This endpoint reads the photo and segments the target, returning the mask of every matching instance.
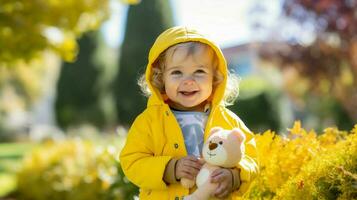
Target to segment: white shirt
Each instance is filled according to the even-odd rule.
[[[173,110],[172,110],[172,111],[176,118],[181,128],[183,135],[186,148],[188,155],[193,155],[197,157],[200,157],[203,145],[203,136],[206,123],[209,113],[210,112],[181,111]]]

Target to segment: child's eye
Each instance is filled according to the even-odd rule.
[[[200,74],[205,74],[206,72],[204,70],[200,69],[198,70],[196,70],[195,73]]]
[[[175,70],[170,73],[172,75],[181,75],[182,73],[182,72],[178,70]]]

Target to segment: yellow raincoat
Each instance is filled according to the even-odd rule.
[[[248,189],[249,185],[258,172],[256,157],[256,145],[252,134],[235,114],[224,107],[222,103],[227,79],[227,65],[224,57],[218,46],[194,30],[189,29],[185,27],[174,27],[165,31],[159,36],[150,50],[148,63],[146,71],[146,80],[152,93],[149,98],[146,110],[141,113],[136,119],[129,130],[126,143],[120,154],[120,162],[127,178],[140,188],[140,199],[156,199],[160,200],[169,199],[180,199],[181,197],[189,194],[189,190],[184,188],[179,184],[171,184],[167,185],[163,180],[164,170],[170,159],[183,157],[187,155],[183,135],[179,125],[169,107],[164,101],[159,91],[150,84],[150,77],[152,73],[152,64],[163,51],[169,47],[178,43],[193,41],[201,42],[209,45],[216,52],[219,62],[218,68],[225,78],[216,88],[214,92],[211,104],[211,110],[207,122],[204,135],[204,140],[208,139],[209,130],[213,127],[218,126],[228,130],[237,127],[241,128],[245,134],[247,139],[245,145],[246,150],[245,155],[237,167],[241,169],[240,176],[242,183],[238,191],[232,196],[241,195]]]

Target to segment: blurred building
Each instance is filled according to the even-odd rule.
[[[252,44],[241,44],[229,47],[223,48],[222,47],[222,51],[227,61],[228,66],[230,70],[234,72],[240,74],[238,75],[243,76],[251,74],[257,71],[256,67],[257,65],[258,58],[256,49],[255,48],[254,49]]]
[[[274,49],[283,47],[280,44],[272,42],[262,42],[260,43],[248,43],[222,48],[222,51],[226,59],[230,71],[238,74],[241,79],[240,90],[240,94],[237,101],[230,109],[242,118],[243,121],[255,132],[261,132],[270,129],[276,131],[280,131],[291,125],[294,117],[293,109],[291,104],[286,95],[282,91],[283,85],[283,78],[281,73],[275,68],[268,67],[273,63],[263,62],[261,55],[261,49],[268,51]]]

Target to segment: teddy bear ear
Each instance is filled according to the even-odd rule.
[[[224,129],[220,127],[213,127],[212,129],[211,127],[210,134],[211,136],[212,134],[222,130]]]
[[[237,137],[238,135],[239,140],[242,142],[244,142],[246,138],[245,134],[238,128],[234,128],[232,131],[234,132]]]

